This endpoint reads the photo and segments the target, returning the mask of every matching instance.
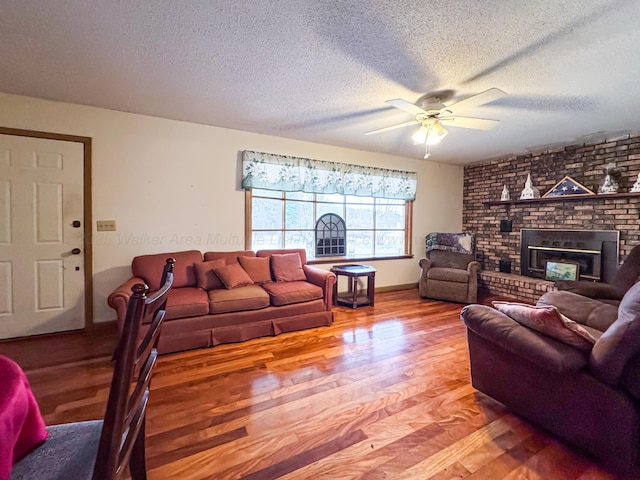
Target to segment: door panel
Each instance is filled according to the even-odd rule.
[[[85,326],[83,228],[73,228],[73,221],[84,219],[84,201],[83,194],[84,170],[83,145],[79,143],[0,134],[0,339],[78,329]],[[70,253],[75,247],[82,252],[77,255]]]

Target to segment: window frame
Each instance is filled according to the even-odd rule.
[[[358,261],[356,262],[368,261],[389,260],[413,258],[412,245],[413,200],[405,200],[404,239],[404,254],[400,255],[386,256],[372,256],[368,257],[356,256],[351,257],[347,255],[343,256],[314,258],[308,260],[308,264],[316,264]],[[252,215],[253,189],[249,188],[245,190],[245,249],[250,251],[253,236]],[[287,231],[296,231],[297,229],[286,230],[285,218],[286,204],[285,191],[279,191],[281,197],[268,197],[282,201],[282,228],[273,231],[280,231],[283,237]],[[374,237],[379,230],[381,232],[389,229],[376,230],[375,225],[375,206],[378,199],[374,199],[374,208],[373,233]],[[316,199],[317,194],[313,194],[315,199],[309,201],[292,199],[289,201],[296,201],[311,202],[315,204],[322,203],[327,203]],[[315,227],[315,221],[314,226],[311,230],[314,231]],[[393,231],[398,231],[401,229],[393,229]],[[347,231],[351,230],[347,225]]]

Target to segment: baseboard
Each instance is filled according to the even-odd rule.
[[[418,284],[417,282],[415,283],[405,284],[380,287],[376,287],[375,290],[376,293],[390,292],[395,291],[405,290],[412,289],[416,289],[418,288]]]

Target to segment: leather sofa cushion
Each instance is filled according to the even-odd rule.
[[[591,327],[603,332],[617,319],[618,309],[616,306],[605,303],[599,300],[593,299],[568,291],[551,291],[542,295],[537,302],[537,306],[546,305],[555,306],[562,314],[583,325]]]
[[[454,268],[449,268],[431,267],[427,272],[427,276],[428,280],[435,280],[452,282],[465,283],[465,284],[469,282],[469,275],[467,270],[463,270]]]
[[[322,288],[305,281],[292,281],[290,282],[274,282],[263,285],[264,289],[271,298],[271,304],[274,306],[280,306],[305,302],[323,298],[323,292]]]
[[[640,352],[640,282],[629,289],[623,298],[618,309],[618,319],[607,329],[596,343],[591,353],[590,366],[595,376],[604,382],[614,385],[618,384],[624,369],[628,362]]]
[[[160,289],[160,282],[166,259],[171,257],[175,258],[173,288],[188,287],[196,287],[196,283],[195,264],[202,263],[202,255],[200,251],[195,250],[179,252],[137,256],[132,260],[132,269],[133,275],[143,279],[152,291]]]
[[[270,305],[270,299],[269,295],[262,287],[255,285],[247,285],[231,289],[216,289],[205,292],[208,297],[209,304],[208,309],[209,313],[213,314],[242,311],[247,310],[255,310],[265,308]]]
[[[166,320],[203,315],[209,313],[209,304],[206,292],[196,287],[184,287],[180,288],[172,288],[167,301],[166,316]]]

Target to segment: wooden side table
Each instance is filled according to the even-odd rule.
[[[330,269],[336,276],[336,283],[334,284],[333,299],[333,304],[336,305],[346,306],[354,309],[360,306],[374,305],[375,272],[375,268],[365,265],[338,265]],[[344,276],[348,277],[348,290],[346,294],[339,295],[338,290],[339,276]],[[362,290],[358,292],[358,278],[367,276],[366,296]]]

